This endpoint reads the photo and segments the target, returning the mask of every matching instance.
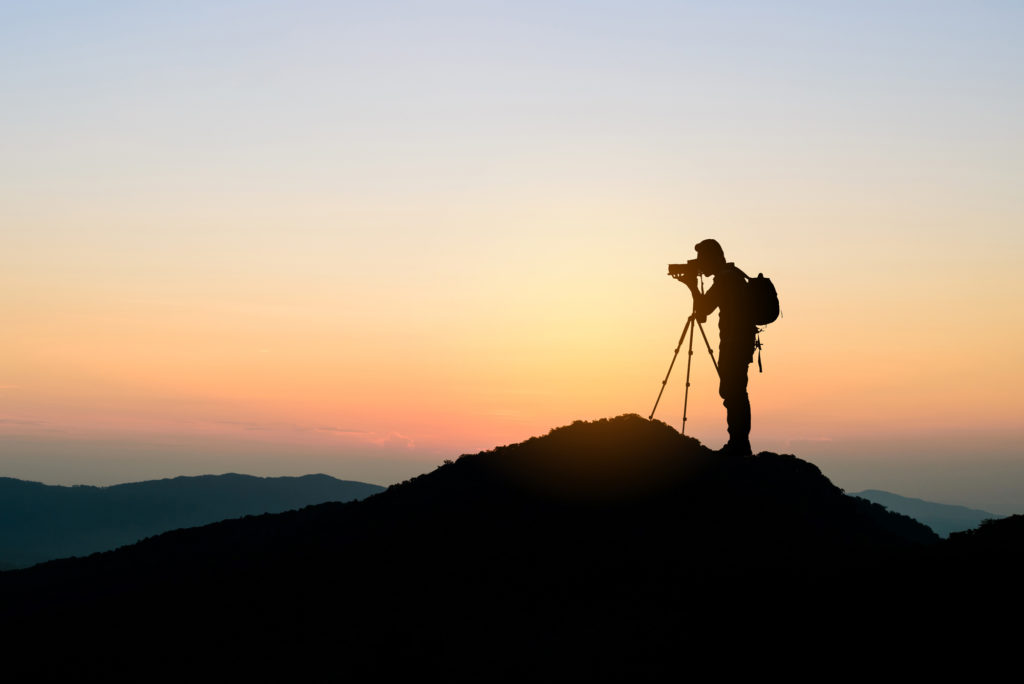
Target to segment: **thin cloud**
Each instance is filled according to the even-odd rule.
[[[318,427],[313,429],[320,432],[326,432],[334,434],[349,435],[370,435],[371,433],[365,430],[324,426]]]
[[[0,418],[0,424],[19,425],[42,425],[46,424],[43,421],[35,420],[18,419],[6,418]]]
[[[303,434],[325,434],[346,441],[383,446],[397,446],[407,449],[413,449],[417,446],[415,440],[411,437],[395,431],[384,433],[355,428],[324,425],[317,426],[288,423],[266,423],[254,421],[226,420],[218,420],[216,424],[234,427],[246,431],[275,432],[289,432]]]
[[[406,449],[411,449],[415,448],[415,442],[412,438],[393,431],[385,435],[369,439],[370,442],[380,445],[403,445]]]

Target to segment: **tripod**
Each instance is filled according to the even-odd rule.
[[[693,350],[694,327],[699,328],[717,374],[719,373],[718,365],[715,359],[714,353],[694,308],[687,320],[674,353],[654,406],[648,420],[652,420],[659,403],[681,347],[689,331],[689,344],[684,402],[683,422],[681,434],[685,434],[685,430],[687,418],[688,399]]]

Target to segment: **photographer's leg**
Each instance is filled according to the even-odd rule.
[[[748,379],[748,368],[754,352],[722,345],[720,349],[719,369],[720,381],[720,394],[727,412],[729,440],[722,450],[748,456],[751,452],[749,437],[751,422],[751,410],[747,391]]]

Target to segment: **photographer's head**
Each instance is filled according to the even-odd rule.
[[[697,261],[703,274],[709,276],[714,276],[724,266],[726,262],[723,250],[719,243],[713,239],[705,239],[694,246],[697,253]]]

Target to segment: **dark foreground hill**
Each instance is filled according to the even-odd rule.
[[[118,551],[0,574],[0,618],[20,626],[18,637],[28,643],[62,643],[45,662],[45,670],[95,670],[98,653],[107,673],[146,672],[151,663],[183,675],[312,677],[327,667],[332,679],[412,674],[465,680],[627,678],[766,667],[772,658],[831,650],[839,657],[863,659],[865,633],[877,651],[902,648],[909,623],[926,628],[938,615],[960,615],[972,605],[950,594],[953,580],[975,586],[979,573],[959,549],[946,549],[926,526],[870,502],[846,496],[813,466],[792,456],[763,453],[749,458],[723,458],[661,423],[626,415],[612,420],[574,424],[523,443],[465,457],[360,502],[319,506],[171,532]],[[1020,561],[1004,548],[988,562]]]
[[[383,487],[365,483],[339,480],[325,475],[264,478],[232,473],[156,480],[102,487],[86,486],[54,486],[8,478],[0,478],[0,570],[27,566],[47,560],[108,550],[174,529],[203,525],[225,519],[264,513],[274,513],[330,501],[351,501],[382,491]]]

